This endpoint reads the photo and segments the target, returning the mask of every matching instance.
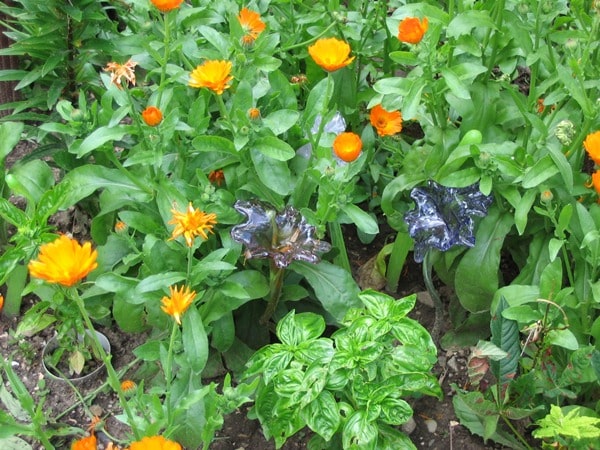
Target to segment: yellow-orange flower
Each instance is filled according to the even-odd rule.
[[[322,38],[317,40],[314,44],[308,47],[308,51],[313,60],[322,68],[330,72],[335,71],[348,65],[353,61],[355,57],[349,57],[350,52],[351,50],[349,45],[345,41],[334,38]]]
[[[126,230],[127,229],[127,225],[122,221],[118,221],[115,223],[115,227],[114,227],[116,232],[120,233]]]
[[[183,1],[184,0],[151,0],[151,3],[158,9],[162,12],[168,12],[174,9],[178,9]]]
[[[201,88],[205,87],[220,95],[222,94],[224,90],[230,87],[230,82],[233,78],[230,74],[232,67],[232,63],[229,61],[217,60],[209,60],[198,66],[191,72],[189,84],[190,87]]]
[[[143,110],[141,114],[143,119],[146,124],[153,127],[159,125],[163,118],[163,115],[160,109],[154,106],[149,106]]]
[[[248,117],[252,120],[256,120],[260,118],[261,114],[259,109],[257,108],[250,108],[248,111]]]
[[[145,437],[139,441],[134,442],[130,445],[129,450],[182,450],[181,445],[176,442],[167,439],[162,436],[154,436],[152,437]]]
[[[589,156],[595,163],[600,165],[600,130],[595,132],[587,135],[587,136],[583,143],[584,147],[587,152]]]
[[[222,184],[225,180],[224,173],[222,169],[217,169],[219,170],[214,170],[209,173],[208,178],[210,182],[217,185],[217,186],[221,186]]]
[[[412,44],[416,44],[421,41],[428,28],[428,20],[426,16],[422,21],[417,18],[412,17],[408,17],[399,22],[398,33],[398,39],[403,42]]]
[[[599,195],[600,193],[600,171],[597,171],[593,173],[591,177],[591,184]]]
[[[70,238],[65,235],[62,235],[54,241],[41,246],[37,260],[30,260],[28,267],[31,276],[42,279],[50,283],[60,284],[64,286],[72,286],[80,281],[84,278],[93,270],[97,267],[97,251],[91,249],[91,243],[87,242],[82,246],[75,240]]]
[[[121,64],[114,62],[108,62],[103,71],[110,72],[111,76],[111,83],[115,85],[117,88],[122,89],[121,79],[124,78],[130,83],[135,86],[136,80],[135,73],[134,69],[138,62],[135,62],[130,59],[125,64]]]
[[[192,303],[196,293],[195,291],[190,291],[190,288],[182,285],[179,291],[177,287],[169,286],[170,293],[170,297],[164,296],[161,301],[162,304],[161,309],[166,313],[174,317],[177,323],[181,325],[181,316],[189,307]]]
[[[245,34],[242,38],[242,42],[245,44],[252,44],[258,37],[260,33],[264,30],[266,26],[264,22],[260,19],[260,14],[245,7],[239,12],[238,19],[240,24],[244,30]]]
[[[1,314],[4,304],[4,299],[3,295],[0,294],[0,312]]]
[[[370,122],[380,136],[393,135],[402,131],[402,115],[400,111],[387,111],[379,104],[371,109],[370,114]]]
[[[352,132],[344,132],[337,135],[333,143],[333,148],[337,157],[346,162],[351,162],[358,158],[362,149],[362,142],[359,136]]]
[[[194,208],[190,202],[186,211],[182,213],[176,209],[172,209],[173,219],[168,223],[176,225],[169,240],[173,240],[182,235],[183,235],[188,246],[192,247],[195,236],[201,236],[204,240],[208,239],[206,231],[211,232],[213,227],[217,222],[215,213],[206,213]]]
[[[121,382],[121,390],[125,393],[130,393],[136,389],[137,385],[134,381],[127,379]]]
[[[97,442],[96,438],[94,434],[77,440],[72,443],[71,450],[97,450]]]

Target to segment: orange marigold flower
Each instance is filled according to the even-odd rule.
[[[137,385],[134,381],[127,379],[121,382],[121,390],[125,393],[130,393],[134,391],[137,387]]]
[[[198,66],[191,72],[189,84],[190,87],[201,88],[205,87],[220,95],[222,94],[224,90],[230,87],[230,82],[233,78],[230,74],[232,67],[232,63],[229,61],[217,60],[209,60]]]
[[[342,40],[335,38],[322,38],[317,40],[314,44],[308,47],[308,51],[313,60],[322,68],[330,72],[335,71],[348,65],[353,61],[355,57],[349,57],[350,52],[351,50],[349,44]]]
[[[333,148],[337,157],[346,162],[351,162],[357,159],[361,152],[362,148],[362,142],[360,137],[356,134],[352,132],[344,132],[337,135],[333,143]]]
[[[370,114],[370,122],[380,136],[393,135],[401,132],[402,128],[402,115],[400,111],[387,111],[379,104],[371,109]]]
[[[587,136],[583,143],[584,147],[587,152],[589,156],[595,163],[600,165],[600,130],[595,132],[587,135]]]
[[[248,111],[248,116],[251,120],[255,120],[259,118],[260,118],[261,114],[259,109],[257,108],[250,108]]]
[[[537,112],[540,114],[544,112],[545,107],[544,103],[544,99],[543,98],[539,98],[537,101]]]
[[[214,170],[209,173],[208,178],[210,182],[217,185],[217,186],[221,186],[225,180],[224,173],[222,169],[218,169],[220,170]]]
[[[154,436],[152,437],[144,437],[142,440],[134,442],[130,445],[129,450],[182,450],[181,445],[176,442],[167,439],[161,436]]]
[[[179,8],[180,6],[183,2],[183,0],[151,0],[151,3],[158,9],[163,13],[171,11],[171,10]]]
[[[192,247],[195,236],[201,236],[204,240],[209,239],[205,231],[212,232],[213,227],[217,222],[215,213],[206,213],[194,208],[190,202],[186,211],[182,213],[175,208],[171,210],[174,218],[168,223],[176,225],[169,240],[173,240],[182,235],[183,235],[188,246]]]
[[[600,193],[600,171],[595,171],[591,176],[591,184],[599,195]]]
[[[416,44],[420,42],[428,28],[428,20],[426,16],[422,21],[417,18],[412,17],[408,17],[399,22],[398,33],[398,39],[403,42],[412,44]]]
[[[177,323],[181,326],[181,316],[189,307],[192,303],[196,293],[195,291],[190,291],[190,288],[182,285],[179,291],[177,287],[169,286],[170,293],[170,297],[164,296],[161,301],[162,304],[161,309],[166,313],[174,317]]]
[[[94,434],[77,440],[72,443],[71,450],[97,450],[97,442],[96,438]]]
[[[97,267],[97,251],[91,249],[91,243],[87,242],[82,246],[75,240],[64,235],[62,235],[54,241],[41,246],[37,259],[29,262],[28,268],[31,276],[42,279],[50,283],[60,284],[64,286],[72,286],[80,281],[84,278],[93,270]]]
[[[134,69],[138,63],[130,60],[123,64],[119,64],[115,62],[109,62],[103,70],[111,73],[111,83],[115,85],[117,88],[122,89],[121,79],[124,78],[130,83],[135,86],[136,80]]]
[[[144,121],[147,125],[152,127],[157,126],[163,120],[163,115],[160,109],[154,106],[149,106],[143,110],[141,114]]]
[[[0,312],[1,314],[4,304],[4,299],[3,295],[0,294]]]
[[[118,233],[120,233],[126,230],[127,229],[127,225],[122,221],[117,221],[115,224],[115,231]]]
[[[240,24],[244,30],[245,34],[242,38],[242,42],[245,44],[252,44],[258,37],[260,33],[264,30],[266,26],[264,22],[260,19],[260,14],[245,7],[239,12],[238,19]]]

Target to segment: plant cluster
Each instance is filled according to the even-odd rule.
[[[126,0],[108,3],[96,0],[50,1],[15,0],[1,4],[2,24],[13,44],[0,54],[19,56],[22,69],[0,72],[0,81],[15,80],[22,100],[1,107],[13,111],[0,122],[0,285],[6,285],[0,304],[6,314],[19,315],[22,296],[34,293],[40,301],[24,314],[15,335],[22,337],[52,325],[65,343],[74,372],[94,354],[107,365],[110,388],[117,393],[132,436],[114,444],[134,448],[207,447],[227,414],[246,401],[278,446],[304,425],[315,431],[315,448],[385,448],[392,439],[411,445],[395,428],[413,413],[402,396],[440,393],[431,375],[436,346],[473,346],[469,367],[472,389],[457,389],[454,406],[459,419],[474,433],[516,448],[531,446],[517,425],[529,425],[544,445],[584,448],[598,436],[600,360],[600,71],[600,3],[596,0],[301,1]],[[394,300],[372,291],[361,292],[353,279],[344,234],[353,229],[364,244],[372,243],[384,222],[395,231],[374,265],[390,293],[396,292],[405,261],[412,250],[437,307],[433,338],[406,316],[412,299]],[[132,351],[142,367],[133,374],[117,370],[96,340],[82,349],[78,337],[100,326],[118,326],[124,333],[148,333],[147,342]],[[25,412],[0,415],[6,433],[34,436],[50,449],[58,436],[17,382],[10,383]],[[59,235],[51,220],[55,213],[75,207],[90,220],[85,236]],[[4,160],[19,141],[31,141],[37,149],[8,169]],[[202,379],[225,369],[241,384],[205,385]],[[442,306],[432,277],[453,289],[448,307]],[[93,432],[76,443],[77,449],[96,446]],[[439,325],[446,314],[453,327],[439,338]],[[22,208],[8,200],[12,196],[22,198]],[[336,331],[322,337],[325,325]],[[16,378],[5,363],[6,378]],[[279,343],[270,342],[275,329]]]

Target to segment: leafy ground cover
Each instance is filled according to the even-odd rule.
[[[308,448],[414,448],[407,425],[428,415],[418,406],[450,398],[458,427],[493,443],[512,448],[594,448],[600,437],[600,203],[600,42],[600,5],[597,0],[297,1],[126,0],[121,2],[16,0],[0,4],[3,30],[12,43],[0,51],[0,57],[18,57],[19,68],[0,71],[0,80],[16,83],[20,98],[1,107],[12,113],[0,118],[0,277],[2,314],[9,318],[9,353],[2,361],[1,444],[95,448],[100,440],[115,448],[210,448],[228,417],[243,407],[277,448],[302,435]],[[104,422],[56,424],[14,370],[13,351],[47,339],[54,332],[60,345],[43,361],[72,375],[84,373],[88,362],[105,363],[111,426],[118,420],[129,433],[114,437]],[[119,343],[113,359],[92,330],[107,330]],[[402,293],[402,284],[419,267],[423,288]],[[351,248],[352,240],[369,249],[359,272]],[[12,150],[26,143],[33,151],[7,165]],[[121,351],[137,366],[128,374],[117,362]],[[73,390],[87,416],[90,405]],[[417,292],[433,306],[425,313]],[[463,367],[455,364],[459,356],[466,358],[466,381]],[[448,383],[455,372],[461,383]]]

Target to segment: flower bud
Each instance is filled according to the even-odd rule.
[[[571,145],[575,136],[576,132],[575,126],[569,119],[564,119],[557,124],[554,133],[556,137],[563,146],[567,146]]]
[[[545,190],[541,192],[540,197],[541,202],[545,203],[549,203],[553,198],[553,194],[551,190]]]
[[[517,11],[520,12],[518,13],[524,15],[528,13],[529,11],[529,5],[525,2],[520,2],[517,7]]]

